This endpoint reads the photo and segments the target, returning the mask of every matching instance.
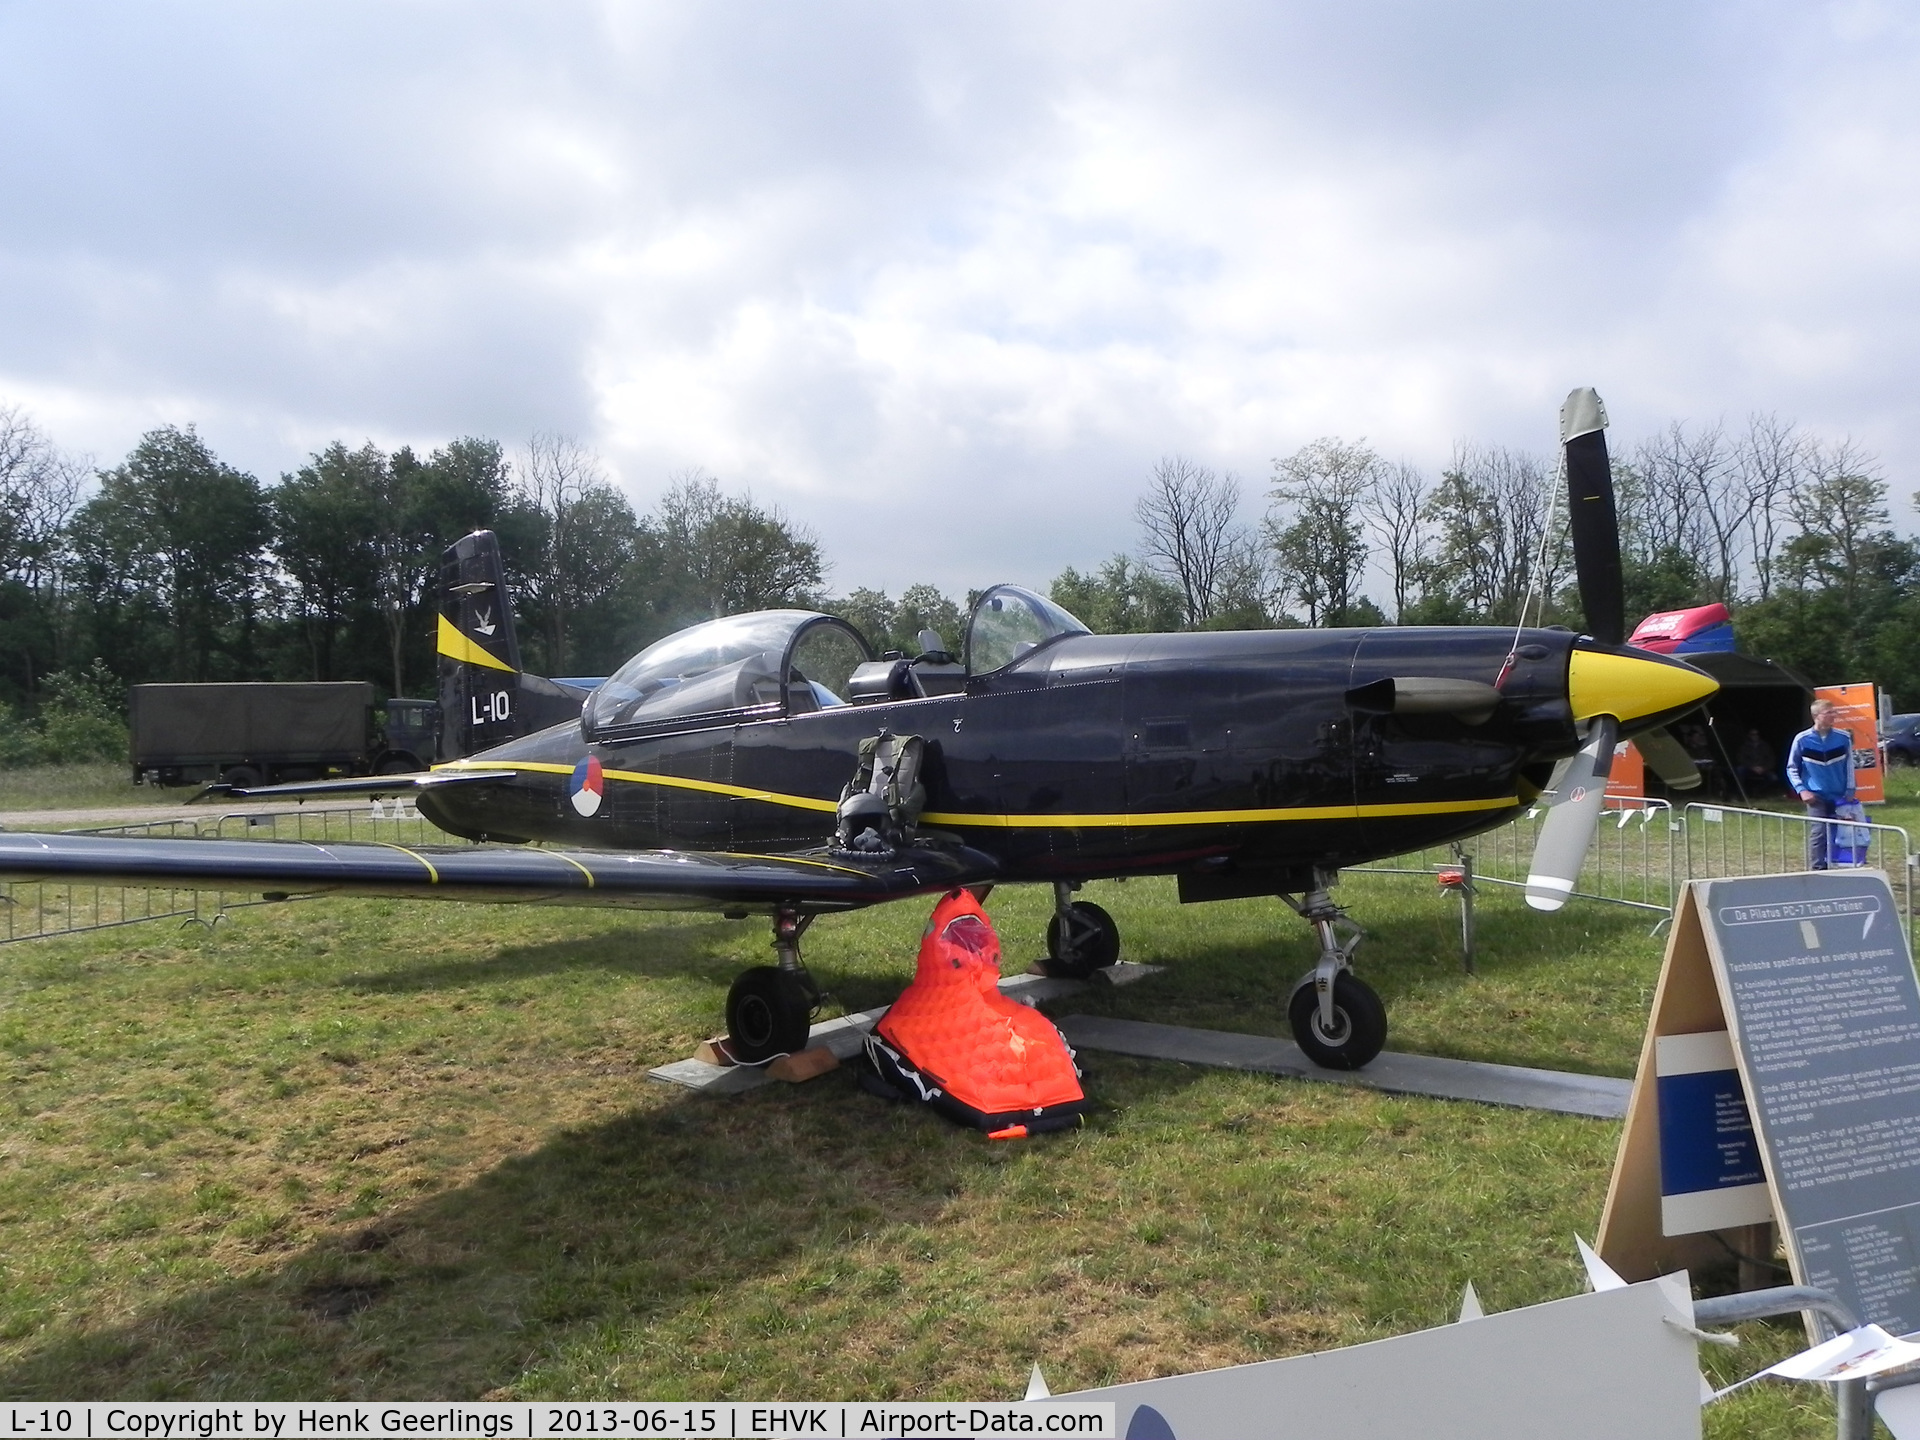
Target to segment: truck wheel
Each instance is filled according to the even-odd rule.
[[[237,789],[249,789],[261,786],[263,779],[261,772],[250,766],[242,765],[229,768],[222,776],[222,783]]]
[[[382,776],[416,773],[426,768],[411,756],[404,754],[394,754],[381,759],[376,766],[375,773]]]

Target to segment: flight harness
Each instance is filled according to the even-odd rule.
[[[1000,949],[995,932],[973,894],[958,889],[940,900],[922,937],[914,980],[868,1035],[861,1084],[872,1093],[894,1100],[925,1103],[956,1123],[986,1131],[994,1139],[1079,1127],[1088,1106],[1073,1051],[1049,1020],[999,991]]]

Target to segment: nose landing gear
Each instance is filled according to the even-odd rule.
[[[1383,1050],[1388,1030],[1385,1007],[1375,991],[1351,972],[1352,955],[1364,934],[1327,893],[1333,876],[1316,871],[1317,886],[1298,899],[1284,893],[1281,898],[1314,927],[1322,949],[1314,970],[1300,980],[1288,1003],[1289,1022],[1297,1044],[1310,1059],[1324,1068],[1349,1070],[1363,1067]]]
[[[726,1010],[730,1053],[742,1064],[759,1064],[806,1048],[811,1019],[820,1004],[821,993],[805,967],[800,954],[800,939],[814,918],[812,914],[783,909],[775,915],[773,925],[777,965],[753,967],[741,973],[730,988]]]
[[[1049,973],[1066,978],[1085,979],[1096,971],[1114,965],[1120,956],[1120,938],[1117,924],[1103,907],[1090,902],[1072,900],[1072,892],[1079,888],[1077,882],[1054,882],[1055,913],[1049,922],[1046,934]]]

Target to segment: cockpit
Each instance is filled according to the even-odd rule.
[[[807,610],[762,611],[714,620],[682,630],[643,650],[596,689],[583,710],[586,731],[594,739],[610,739],[816,713],[844,706],[928,698],[961,692],[970,680],[1007,670],[1060,637],[1090,633],[1080,621],[1044,597],[1014,585],[998,585],[983,593],[971,612],[958,658],[934,630],[921,630],[915,656],[894,652],[879,658],[857,629],[839,618]]]

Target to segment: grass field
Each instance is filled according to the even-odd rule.
[[[1085,1132],[1008,1147],[862,1096],[844,1074],[728,1099],[692,1096],[644,1078],[717,1027],[727,983],[767,953],[763,926],[721,919],[337,900],[237,911],[213,930],[163,923],[0,949],[0,1058],[7,1084],[0,1133],[0,1394],[9,1397],[1017,1397],[1036,1359],[1056,1391],[1351,1343],[1446,1321],[1470,1279],[1493,1310],[1559,1297],[1581,1287],[1570,1237],[1596,1230],[1617,1125],[1088,1055],[1089,1091],[1102,1107]],[[1660,954],[1644,913],[1596,906],[1536,917],[1509,891],[1482,895],[1479,975],[1459,973],[1456,907],[1420,879],[1353,876],[1340,894],[1370,931],[1359,966],[1389,1001],[1395,1049],[1630,1075]],[[1271,901],[1179,908],[1164,881],[1089,886],[1121,922],[1128,957],[1168,967],[1134,988],[1089,991],[1064,1007],[1243,1031],[1283,1034],[1286,993],[1312,957],[1306,928]],[[807,939],[813,972],[848,1010],[885,1003],[905,983],[925,908],[903,905],[819,922]],[[1710,1436],[1831,1434],[1831,1406],[1819,1392],[1758,1385],[1707,1413]],[[989,904],[1014,966],[1038,953],[1045,895],[1001,890]],[[1746,1347],[1703,1357],[1722,1383],[1800,1347],[1797,1325],[1746,1326]],[[1905,824],[1919,808],[1910,783],[1879,818]]]
[[[76,808],[86,806],[145,805],[165,804],[174,799],[184,799],[190,790],[169,790],[133,785],[128,765],[106,762],[77,765],[48,765],[0,769],[0,812]]]

